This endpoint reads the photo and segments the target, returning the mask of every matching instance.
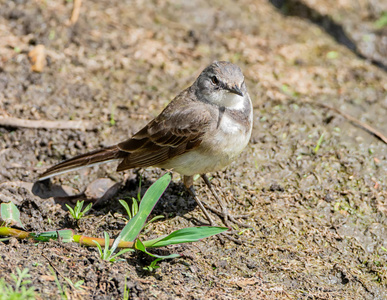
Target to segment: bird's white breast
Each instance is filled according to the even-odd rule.
[[[219,106],[223,106],[231,109],[242,110],[244,107],[244,97],[238,95],[227,91],[219,91],[208,96],[208,101]]]
[[[197,174],[203,174],[217,171],[222,169],[234,160],[235,157],[241,153],[248,143],[251,135],[252,123],[252,110],[249,117],[250,119],[250,128],[246,129],[241,123],[234,121],[230,115],[224,114],[217,129],[207,133],[199,147],[193,150],[169,160],[165,165],[159,166],[167,169],[172,169],[183,175],[190,176]]]
[[[250,133],[239,123],[233,120],[230,116],[225,114],[222,118],[219,127],[212,139],[213,147],[217,152],[221,153],[226,154],[232,158],[239,154],[246,146],[250,138]]]

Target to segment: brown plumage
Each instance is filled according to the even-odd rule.
[[[119,160],[117,171],[123,171],[128,169],[153,166],[168,169],[172,169],[185,176],[191,176],[219,170],[229,164],[244,148],[247,144],[251,134],[252,124],[252,105],[244,81],[243,75],[239,67],[227,62],[214,62],[203,71],[192,86],[183,91],[154,119],[129,139],[114,146],[80,155],[55,165],[40,175],[39,181],[56,175],[73,170],[102,163]]]
[[[166,169],[172,169],[184,176],[184,183],[191,193],[211,224],[215,224],[199,199],[195,195],[193,188],[193,175],[200,173],[222,208],[222,214],[226,223],[228,213],[220,198],[216,194],[205,174],[219,170],[228,165],[246,146],[250,138],[252,129],[252,104],[244,81],[244,77],[239,67],[227,62],[214,62],[205,69],[191,86],[182,92],[153,120],[129,139],[114,146],[84,154],[60,163],[50,168],[40,176],[39,181],[75,169],[116,160],[120,161],[116,171],[122,171],[133,168],[154,166]]]
[[[50,168],[40,175],[39,178],[41,180],[73,170],[106,162],[122,159],[116,170],[121,171],[133,168],[155,166],[161,165],[166,161],[174,157],[185,153],[196,148],[201,144],[203,136],[207,130],[212,117],[210,111],[203,111],[202,102],[192,99],[192,90],[189,88],[180,94],[164,109],[160,115],[151,121],[131,138],[114,146],[80,155],[60,163]],[[179,109],[175,109],[178,104]]]

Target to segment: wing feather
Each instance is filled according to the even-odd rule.
[[[130,139],[117,145],[121,151],[129,153],[118,166],[116,171],[121,171],[132,168],[139,167],[144,167],[161,164],[169,159],[200,146],[203,136],[211,127],[213,117],[210,110],[203,109],[203,102],[199,103],[189,99],[178,101],[172,101],[157,118],[153,120],[137,133]]]

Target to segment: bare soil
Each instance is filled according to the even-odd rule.
[[[58,299],[60,295],[52,270],[66,291],[66,297],[74,299],[121,299],[127,287],[131,299],[387,299],[387,145],[335,113],[313,104],[324,103],[337,108],[387,134],[387,77],[384,58],[386,29],[376,27],[375,23],[385,10],[383,1],[271,1],[212,1],[83,1],[79,19],[75,25],[69,24],[73,1],[25,1],[0,1],[0,115],[32,120],[79,120],[93,122],[95,130],[30,129],[18,127],[0,127],[0,201],[15,201],[20,210],[23,223],[30,232],[71,228],[81,234],[99,237],[106,231],[114,238],[124,226],[123,209],[117,201],[135,196],[142,176],[142,192],[165,172],[158,169],[134,170],[116,174],[114,164],[85,169],[55,177],[52,183],[80,193],[96,178],[109,178],[121,184],[117,194],[76,223],[58,201],[38,197],[29,190],[39,173],[61,160],[126,139],[159,113],[178,92],[190,85],[203,68],[214,60],[228,60],[242,67],[254,106],[254,126],[251,142],[240,158],[223,171],[213,175],[213,183],[234,215],[250,215],[246,221],[254,230],[240,231],[241,246],[228,240],[223,244],[216,236],[199,242],[155,250],[159,254],[180,253],[182,258],[160,262],[160,269],[150,272],[143,269],[153,260],[138,253],[124,255],[125,261],[114,263],[101,261],[95,249],[57,242],[35,244],[14,239],[0,243],[0,276],[10,283],[16,268],[29,268],[36,294],[43,299]],[[205,223],[202,213],[182,186],[179,176],[175,173],[174,180],[155,208],[154,215],[162,214],[166,218],[153,223],[144,237],[155,237],[177,229]],[[44,44],[46,51],[46,65],[41,73],[32,72],[28,52],[38,44]],[[335,22],[358,48],[354,49],[315,19],[312,10]],[[202,199],[215,207],[216,202],[201,181],[196,180],[196,190]],[[74,282],[84,280],[82,289],[70,288],[64,277]],[[292,6],[295,2],[309,9],[306,15]],[[321,134],[324,138],[318,151],[314,151]]]

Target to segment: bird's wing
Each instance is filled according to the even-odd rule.
[[[141,130],[128,140],[117,145],[120,150],[129,153],[117,167],[117,171],[122,171],[130,168],[151,166],[160,164],[176,156],[196,148],[201,144],[203,135],[210,129],[213,117],[210,112],[203,103],[191,101],[172,101],[164,110],[160,115],[149,123]]]

